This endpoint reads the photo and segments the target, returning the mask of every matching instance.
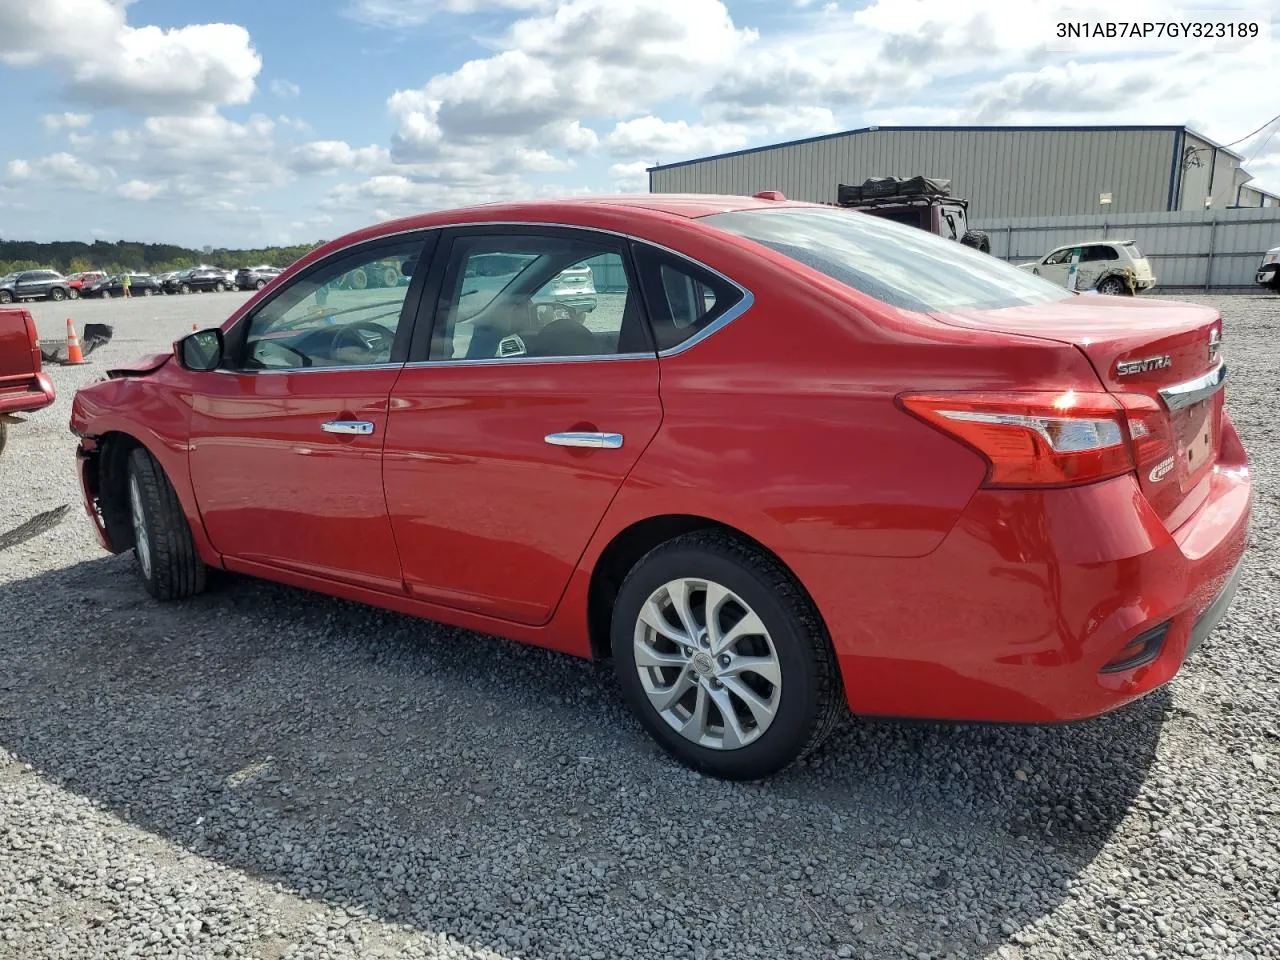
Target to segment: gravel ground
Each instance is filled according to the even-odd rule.
[[[634,958],[920,957],[1280,957],[1280,722],[1276,716],[1280,673],[1280,401],[1280,298],[1223,298],[1232,411],[1254,461],[1259,486],[1248,570],[1229,616],[1171,687],[1107,718],[1056,729],[849,722],[819,755],[766,784],[736,785],[704,779],[668,761],[633,722],[599,666],[250,579],[226,578],[196,601],[167,607],[151,603],[133,577],[130,558],[103,556],[79,510],[67,420],[72,391],[117,361],[226,316],[241,294],[121,302],[37,305],[42,332],[57,336],[65,316],[116,323],[116,340],[83,368],[54,369],[59,402],[14,431],[0,467],[0,534],[65,503],[73,510],[52,529],[0,553],[0,958],[112,956]]]

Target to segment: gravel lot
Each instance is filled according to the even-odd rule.
[[[35,306],[42,334],[60,336],[65,316],[116,323],[116,340],[82,368],[54,368],[59,402],[14,430],[0,469],[0,534],[62,503],[73,507],[61,524],[0,554],[0,957],[29,959],[109,956],[635,958],[921,957],[1280,957],[1280,491],[1279,298],[1224,298],[1230,406],[1254,461],[1258,485],[1249,567],[1230,614],[1173,686],[1101,720],[1051,730],[850,722],[817,757],[766,784],[734,785],[704,779],[669,762],[626,713],[607,673],[583,662],[266,583],[227,577],[195,602],[161,607],[133,579],[131,558],[102,555],[80,510],[67,423],[72,391],[115,362],[222,319],[246,294]]]

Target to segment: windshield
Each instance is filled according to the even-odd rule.
[[[926,312],[971,308],[990,309],[1063,300],[1071,296],[1066,290],[957,242],[873,216],[834,208],[786,208],[715,214],[701,221],[764,245],[880,301],[903,309]]]

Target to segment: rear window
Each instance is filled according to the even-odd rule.
[[[1143,256],[1138,246],[1134,242],[1130,242],[1123,245],[1133,259],[1141,259]]]
[[[751,210],[707,216],[702,222],[755,241],[880,301],[907,310],[926,312],[971,308],[991,309],[1064,300],[1073,295],[1062,288],[962,244],[880,218],[848,210],[796,207],[771,210]]]

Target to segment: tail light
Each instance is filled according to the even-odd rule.
[[[998,487],[1059,486],[1085,484],[1134,471],[1134,462],[1127,435],[1125,410],[1112,394],[1070,391],[1063,393],[976,393],[908,394],[899,398],[904,409],[976,450],[990,463],[986,485]]]

